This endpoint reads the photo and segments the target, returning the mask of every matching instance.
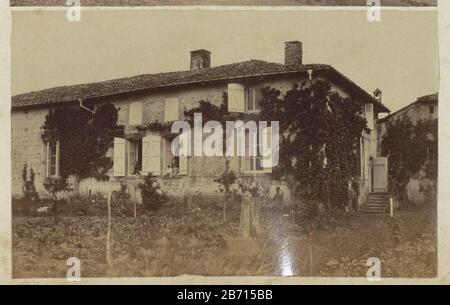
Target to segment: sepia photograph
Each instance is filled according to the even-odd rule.
[[[381,9],[372,6],[355,9],[240,9],[101,8],[80,9],[77,5],[52,9],[13,9],[11,13],[11,155],[12,279],[22,279],[144,278],[190,276],[361,278],[376,281],[386,278],[431,279],[438,277],[437,205],[438,165],[439,59],[438,9]],[[405,1],[415,5],[437,5],[426,1]]]

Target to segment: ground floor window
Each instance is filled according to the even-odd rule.
[[[142,169],[142,139],[132,139],[134,140],[129,140],[129,143],[128,148],[129,146],[128,155],[128,174],[131,175],[135,175],[139,174]]]
[[[187,156],[176,157],[172,152],[170,148],[174,137],[165,137],[153,134],[150,134],[142,138],[131,138],[127,139],[119,138],[114,138],[113,165],[113,176],[116,177],[147,175],[149,172],[156,176],[165,175],[170,176],[183,175],[187,175]]]
[[[47,142],[47,150],[46,171],[46,176],[49,177],[55,177],[59,176],[59,171],[60,149],[60,145],[59,141],[54,141],[50,142]]]
[[[164,152],[163,157],[163,174],[166,175],[178,175],[180,172],[180,159],[179,157],[174,155],[171,149],[171,145],[174,138],[170,137],[167,137],[163,138],[163,148]]]
[[[244,173],[264,173],[271,172],[271,167],[264,167],[264,160],[268,161],[272,158],[268,157],[264,157],[261,153],[260,145],[262,145],[260,137],[257,135],[252,136],[249,132],[246,132],[245,137],[245,155],[242,159],[242,169]],[[267,139],[268,143],[271,143],[271,132],[264,135]],[[271,131],[270,127],[266,130]]]

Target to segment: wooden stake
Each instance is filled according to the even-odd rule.
[[[108,266],[112,267],[113,265],[113,263],[111,253],[111,204],[112,192],[110,192],[108,196],[108,202],[107,200],[108,210],[108,225],[106,241],[106,259]]]

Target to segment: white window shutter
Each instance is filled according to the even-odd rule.
[[[141,125],[142,123],[142,116],[143,118],[142,109],[142,102],[134,102],[130,104],[129,109],[129,124],[132,125]]]
[[[121,138],[114,138],[114,154],[113,171],[113,175],[116,177],[121,177],[125,176],[126,151],[126,140]]]
[[[142,170],[144,174],[152,173],[153,175],[157,176],[161,175],[161,137],[156,135],[149,135],[143,138],[142,153]]]
[[[164,117],[166,122],[176,121],[179,120],[179,99],[175,97],[176,98],[169,98],[165,99],[165,106]]]
[[[367,121],[367,127],[371,130],[375,129],[374,128],[374,119],[373,104],[371,103],[366,103],[365,106],[365,117]]]
[[[270,155],[266,157],[263,157],[263,161],[262,164],[265,173],[272,173],[273,163],[272,158],[273,160],[272,153],[272,127],[270,126],[263,130],[263,136],[268,142],[266,147],[271,149],[270,154]],[[262,143],[259,145],[263,145]]]
[[[187,140],[185,136],[180,136],[179,139],[180,139],[179,154],[179,170],[181,175],[187,175],[187,157],[184,153],[184,149],[186,144],[187,146],[186,140]]]
[[[243,85],[239,84],[231,83],[232,84],[228,84],[228,111],[231,112],[239,112],[244,113],[245,111],[245,88]]]

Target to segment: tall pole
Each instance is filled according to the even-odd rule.
[[[106,259],[108,266],[112,267],[113,265],[113,263],[111,253],[111,204],[112,192],[110,192],[108,196],[107,204],[108,206],[108,226],[106,240]]]

